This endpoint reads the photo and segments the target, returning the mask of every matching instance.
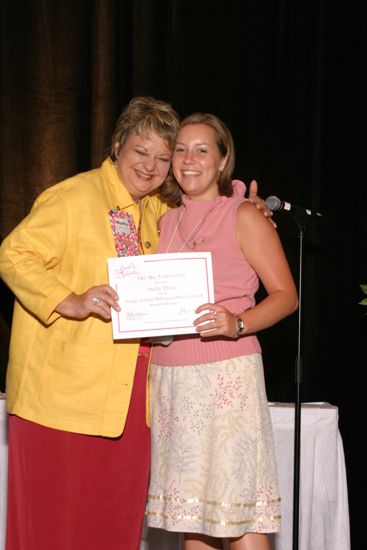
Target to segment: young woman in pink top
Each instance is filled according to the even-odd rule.
[[[271,423],[265,388],[260,345],[256,336],[258,331],[271,326],[296,310],[298,304],[297,291],[277,232],[253,204],[244,198],[245,186],[241,181],[231,179],[234,166],[234,147],[230,131],[216,116],[198,113],[190,116],[182,121],[173,157],[172,198],[181,193],[181,205],[165,214],[161,221],[161,236],[158,252],[212,251],[215,294],[215,303],[204,304],[197,309],[196,335],[177,336],[169,346],[157,345],[153,352],[151,371],[152,433],[152,466],[147,513],[149,526],[185,533],[185,550],[222,548],[222,539],[228,539],[231,550],[266,550],[270,548],[267,533],[279,531],[280,522],[280,499],[278,490]],[[255,297],[261,279],[268,295],[256,305]]]

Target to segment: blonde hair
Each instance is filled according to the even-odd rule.
[[[111,144],[108,153],[112,160],[116,162],[118,151],[130,134],[144,135],[148,135],[153,132],[157,134],[168,143],[169,147],[173,150],[179,126],[179,116],[169,103],[147,96],[137,96],[130,101],[125,107],[118,118],[111,140]]]

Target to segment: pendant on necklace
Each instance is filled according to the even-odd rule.
[[[187,247],[194,250],[205,241],[205,237],[202,238],[197,241],[195,239],[191,244],[187,244]]]

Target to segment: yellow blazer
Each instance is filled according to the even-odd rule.
[[[82,321],[67,319],[54,312],[54,308],[72,292],[83,293],[90,286],[108,283],[107,258],[116,255],[108,211],[117,207],[131,213],[138,228],[140,220],[140,210],[120,181],[112,162],[108,159],[97,169],[74,176],[49,188],[38,197],[30,213],[10,234],[3,242],[0,249],[0,275],[16,296],[13,318],[6,389],[8,412],[49,427],[74,432],[114,437],[122,434],[129,405],[139,344],[139,340],[113,341],[111,323],[92,316]],[[153,253],[158,243],[157,221],[168,208],[155,194],[142,199],[141,239],[145,253]]]

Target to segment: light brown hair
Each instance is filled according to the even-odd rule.
[[[189,125],[204,124],[213,129],[217,146],[220,154],[223,158],[227,156],[227,161],[223,170],[220,174],[218,180],[218,189],[220,195],[228,196],[232,196],[233,192],[232,183],[232,176],[235,164],[235,152],[233,140],[231,133],[227,126],[217,117],[213,114],[196,112],[188,116],[181,121],[180,129]],[[160,194],[168,201],[178,205],[181,203],[182,191],[174,177],[171,171],[166,181],[160,189]]]

